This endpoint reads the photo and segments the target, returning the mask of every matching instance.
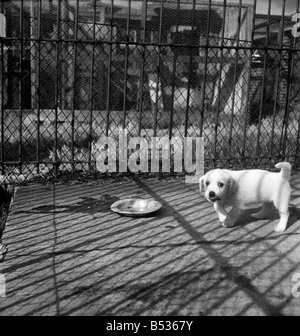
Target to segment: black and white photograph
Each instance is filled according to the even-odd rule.
[[[200,316],[300,316],[300,0],[0,0],[0,316],[101,316],[99,332],[128,332],[136,334],[170,331],[183,333],[201,330]]]

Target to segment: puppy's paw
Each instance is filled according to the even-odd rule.
[[[227,228],[231,228],[234,227],[234,223],[227,218],[223,223],[222,221],[222,226]]]
[[[227,219],[222,225],[227,228],[231,228],[234,227],[239,217],[239,211],[235,209],[233,210],[235,211],[230,211],[227,216]]]
[[[219,213],[218,215],[219,219],[221,222],[222,223],[226,222],[228,218],[227,214],[228,213],[224,214]]]
[[[275,232],[276,232],[280,233],[285,231],[286,227],[286,225],[282,225],[279,223],[275,228]]]
[[[281,217],[276,227],[275,228],[275,232],[284,232],[286,229],[288,222],[289,214],[287,213],[283,214],[281,214]]]

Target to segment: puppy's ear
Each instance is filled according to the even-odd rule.
[[[206,181],[206,175],[202,176],[199,180],[200,193],[201,192],[205,191],[204,190],[204,185]]]

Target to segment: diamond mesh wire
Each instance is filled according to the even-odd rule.
[[[99,138],[107,136],[117,141],[121,131],[126,129],[128,139],[141,136],[149,142],[153,136],[180,140],[184,137],[203,137],[205,145],[205,167],[259,167],[272,166],[275,161],[286,159],[292,161],[297,167],[299,159],[299,120],[298,116],[299,56],[291,31],[290,16],[257,14],[251,4],[226,4],[209,1],[168,1],[92,0],[34,1],[7,0],[1,2],[0,11],[6,18],[6,36],[1,37],[1,161],[3,175],[15,170],[29,178],[35,175],[55,174],[59,171],[95,171],[97,157],[106,149],[99,146]]]

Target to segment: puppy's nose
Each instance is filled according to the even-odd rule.
[[[210,193],[209,191],[209,196],[210,198],[214,198],[216,196],[215,192],[211,191]]]

